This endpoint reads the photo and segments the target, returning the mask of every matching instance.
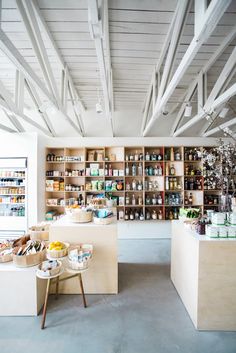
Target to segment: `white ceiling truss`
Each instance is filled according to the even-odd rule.
[[[235,88],[236,76],[236,0],[168,0],[164,1],[148,0],[7,0],[1,0],[0,57],[0,129],[9,132],[36,131],[51,136],[222,136],[224,127],[234,126],[236,106]],[[223,121],[219,114],[224,106],[231,108]],[[103,114],[96,114],[95,107],[101,97]],[[184,115],[187,103],[193,106],[191,118]]]

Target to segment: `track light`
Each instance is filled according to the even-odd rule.
[[[229,110],[229,108],[225,108],[227,107],[223,108],[219,114],[219,117],[223,119],[225,118]]]
[[[185,108],[184,117],[191,117],[192,113],[192,106],[190,102],[188,102]]]

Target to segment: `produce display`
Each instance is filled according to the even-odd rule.
[[[189,208],[183,209],[185,208],[180,208],[179,215],[183,217],[190,218],[190,219],[197,218],[200,216],[200,210],[197,208]]]
[[[58,251],[62,250],[66,248],[66,245],[63,243],[59,241],[54,241],[56,242],[51,242],[49,245],[48,249],[50,250],[54,250]]]
[[[68,251],[69,244],[67,243],[62,242],[58,241],[53,241],[55,242],[51,242],[47,248],[47,252],[50,257],[54,258],[58,258],[66,256]]]

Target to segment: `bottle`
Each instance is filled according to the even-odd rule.
[[[161,208],[158,212],[158,219],[161,220],[163,219],[162,211]]]
[[[169,173],[169,165],[170,164],[166,163],[165,169],[165,173],[168,177]]]
[[[145,205],[150,205],[151,204],[151,200],[148,194],[146,197],[145,203],[147,204]]]
[[[175,155],[175,161],[180,161],[181,159],[180,151],[178,150],[176,150]]]
[[[132,209],[130,212],[129,218],[130,220],[134,220],[135,217]]]
[[[143,164],[139,163],[138,170],[138,176],[142,176],[142,165]]]
[[[129,160],[132,161],[134,160],[134,155],[131,153],[129,157]]]
[[[145,160],[148,161],[150,161],[150,155],[148,151],[147,151],[145,156]]]
[[[125,215],[124,219],[127,220],[129,220],[129,214],[127,208],[125,211]]]
[[[125,175],[128,176],[130,174],[128,162],[126,165],[125,171]]]
[[[189,205],[192,205],[193,203],[193,196],[191,192],[189,195],[188,201]]]
[[[153,194],[152,199],[152,205],[156,205],[157,201],[156,196],[157,195]]]
[[[188,190],[189,186],[188,183],[189,185],[188,181],[187,177],[186,179],[185,177],[184,186],[185,190]]]
[[[132,205],[136,206],[134,205],[136,205],[136,201],[134,193],[132,196]]]
[[[128,194],[126,194],[125,200],[125,204],[128,205],[130,204],[130,198]]]
[[[174,217],[173,212],[171,209],[169,212],[169,220],[173,220]]]
[[[142,189],[142,183],[139,179],[137,187],[138,192],[139,191],[143,190]]]
[[[137,184],[135,179],[133,179],[132,182],[132,190],[135,190],[135,192],[137,188]]]
[[[165,182],[165,189],[168,190],[169,190],[169,179],[170,178],[166,177]]]
[[[139,220],[141,221],[144,221],[144,215],[142,209],[139,216]]]
[[[148,168],[148,174],[149,176],[153,176],[154,175],[153,172],[153,168],[154,167],[150,166]]]
[[[157,204],[159,205],[162,205],[162,197],[159,193],[157,200]]]
[[[163,166],[159,165],[159,170],[158,168],[159,172],[158,175],[161,176],[162,176],[163,170],[162,171],[162,167]]]
[[[127,191],[131,190],[131,186],[129,182],[127,180],[126,185],[126,190],[129,190]]]
[[[174,161],[174,150],[172,146],[170,149],[170,160],[173,161]]]
[[[138,205],[141,206],[142,206],[143,201],[142,196],[138,196]]]
[[[108,176],[108,167],[106,163],[105,168],[105,172],[104,170],[105,176]],[[68,174],[68,170],[67,172],[66,170],[67,174],[66,177]]]
[[[112,171],[112,167],[110,163],[108,171],[108,175],[111,176],[113,175]]]
[[[153,209],[152,214],[151,216],[153,220],[156,220],[157,218],[157,214],[155,209],[154,211]]]
[[[174,176],[175,174],[175,168],[173,164],[170,169],[170,175]]]
[[[187,196],[188,195],[185,195],[184,204],[187,205],[189,204],[189,200]]]
[[[132,176],[136,176],[136,165],[134,164],[132,164]]]
[[[173,217],[175,220],[178,219],[178,212],[176,208],[174,210]]]
[[[189,188],[190,190],[194,190],[194,179],[192,178],[190,178],[189,184]]]
[[[145,175],[148,176],[149,168],[147,167],[145,167]]]
[[[151,157],[151,161],[156,161],[157,160],[157,156],[153,150]]]
[[[134,156],[134,160],[137,161],[139,160],[139,155],[137,149]]]
[[[139,213],[137,209],[136,208],[134,212],[135,216],[135,220],[139,220]]]
[[[148,209],[146,212],[146,220],[150,220],[151,217],[150,212]]]
[[[193,156],[192,151],[191,149],[188,154],[188,160],[191,161],[193,160]]]
[[[139,155],[139,160],[142,161],[143,159],[143,153],[141,151]]]

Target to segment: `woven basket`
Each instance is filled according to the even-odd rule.
[[[65,246],[65,248],[61,250],[49,250],[49,245],[47,248],[47,254],[48,254],[50,258],[56,258],[54,259],[61,258],[67,256],[68,252],[68,249],[70,245],[71,244],[67,243],[63,242],[63,243]]]
[[[79,209],[72,209],[70,213],[68,215],[70,221],[77,223],[87,223],[92,221],[92,211],[87,211]]]
[[[46,259],[46,249],[43,250],[34,254],[24,255],[22,256],[16,255],[20,247],[16,247],[18,248],[14,248],[13,253],[13,263],[14,263],[16,267],[31,267],[37,265]],[[25,244],[24,248],[26,246]]]
[[[62,262],[58,260],[57,261],[58,265],[57,267],[50,270],[45,271],[41,270],[42,268],[42,266],[45,261],[40,264],[38,267],[37,273],[42,277],[43,277],[47,278],[45,277],[56,276],[61,270],[62,266]],[[47,263],[48,261],[48,260],[46,261]]]
[[[49,232],[47,231],[39,231],[29,230],[30,239],[33,240],[38,240],[45,241],[49,240]]]
[[[95,224],[100,225],[108,225],[114,222],[115,221],[115,217],[102,218],[94,217],[93,219]]]
[[[78,248],[76,249],[81,250],[84,252],[86,252],[90,253],[90,257],[86,260],[82,262],[76,261],[72,261],[70,258],[70,254],[69,252],[68,260],[69,268],[71,268],[73,270],[82,270],[80,271],[87,269],[90,261],[92,257],[93,249],[93,245],[91,244],[80,244],[82,245],[74,246],[71,250]]]
[[[1,256],[0,254],[0,263],[2,263],[9,262],[13,260],[13,254],[11,253],[9,254],[3,255]],[[3,250],[8,250],[6,249],[5,249]]]

